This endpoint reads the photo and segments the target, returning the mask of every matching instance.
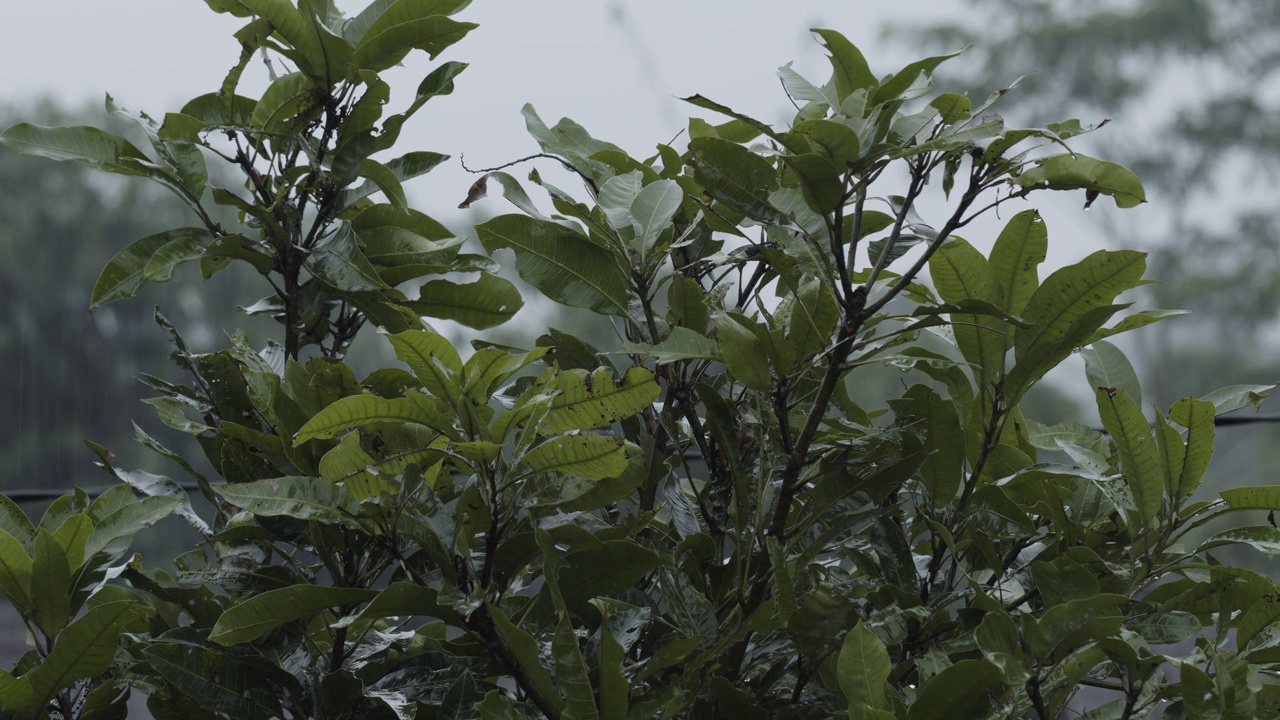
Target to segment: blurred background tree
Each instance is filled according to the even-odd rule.
[[[1276,382],[1277,321],[1280,317],[1280,218],[1273,191],[1280,168],[1280,3],[1269,0],[1164,0],[1053,2],[1049,0],[960,0],[969,10],[961,20],[894,25],[890,38],[913,40],[932,50],[952,50],[973,42],[967,62],[948,65],[945,73],[972,73],[959,79],[976,98],[1005,85],[1023,68],[1036,68],[1007,99],[1004,113],[1016,112],[1022,124],[1039,124],[1067,107],[1093,121],[1109,116],[1114,122],[1091,138],[1099,154],[1131,168],[1143,179],[1151,206],[1159,209],[1158,223],[1148,213],[1141,223],[1109,212],[1096,220],[1107,245],[1148,249],[1149,275],[1162,281],[1147,288],[1153,307],[1194,309],[1193,313],[1136,333],[1126,349],[1144,381],[1144,399],[1160,406],[1228,384]],[[1221,431],[1210,476],[1218,487],[1274,483],[1271,470],[1280,460],[1280,424],[1257,424]]]

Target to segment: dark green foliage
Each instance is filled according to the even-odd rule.
[[[1274,716],[1271,581],[1217,562],[1209,551],[1226,544],[1280,551],[1280,531],[1264,526],[1219,533],[1201,547],[1183,546],[1188,531],[1224,513],[1280,507],[1272,488],[1250,488],[1209,504],[1190,502],[1211,457],[1215,416],[1259,400],[1269,387],[1229,388],[1203,400],[1185,399],[1150,426],[1136,400],[1112,384],[1093,390],[1108,435],[1077,426],[1046,427],[1024,417],[1018,401],[1071,352],[1092,345],[1089,376],[1136,389],[1127,360],[1103,339],[1164,317],[1116,301],[1144,282],[1145,256],[1125,250],[1098,252],[1039,279],[1049,233],[1034,209],[1015,214],[987,255],[955,234],[983,213],[1048,190],[1108,196],[1122,209],[1146,198],[1132,172],[1067,150],[1079,122],[1015,130],[980,106],[934,91],[935,56],[879,79],[839,32],[817,31],[832,56],[833,79],[819,87],[784,67],[783,86],[802,105],[792,126],[779,130],[697,95],[688,102],[728,116],[726,125],[690,121],[690,142],[638,160],[567,119],[549,127],[527,107],[533,138],[586,182],[585,199],[545,186],[559,215],[541,215],[513,176],[495,178],[523,213],[496,217],[476,228],[486,251],[513,250],[519,275],[548,298],[612,318],[626,342],[602,349],[558,331],[523,349],[478,341],[464,353],[420,319],[425,312],[486,327],[499,319],[511,290],[485,257],[470,256],[432,219],[406,208],[400,183],[439,161],[414,152],[384,164],[371,156],[394,145],[403,116],[377,123],[387,88],[377,74],[417,48],[434,55],[472,28],[448,17],[466,2],[379,2],[349,22],[323,1],[211,0],[213,9],[252,19],[239,36],[247,52],[221,95],[202,96],[155,128],[154,156],[98,131],[14,126],[0,137],[12,149],[160,181],[187,202],[203,224],[140,240],[108,264],[94,301],[117,300],[189,259],[211,274],[239,259],[270,279],[275,293],[256,307],[284,323],[284,342],[256,350],[239,334],[219,352],[193,353],[171,326],[176,358],[190,384],[157,384],[160,421],[197,439],[219,477],[192,474],[215,512],[203,520],[168,478],[111,471],[127,482],[92,502],[80,491],[55,503],[38,526],[0,504],[0,587],[30,626],[36,648],[0,679],[0,706],[16,717],[113,717],[127,687],[146,693],[157,717],[296,718],[922,718],[1057,717],[1083,685],[1115,692],[1114,717],[1143,717],[1164,702],[1169,716]],[[131,535],[170,511],[185,516],[206,538],[165,573],[124,558]],[[382,328],[402,365],[358,378],[341,357],[364,324]],[[235,80],[257,48],[297,66],[255,100],[234,95]],[[883,365],[915,372],[883,405],[858,405],[853,390]],[[243,170],[244,188],[210,189],[202,169],[206,150]],[[419,100],[448,92],[460,65],[444,63],[418,87]],[[932,223],[921,216],[921,198],[939,188],[948,210]],[[240,209],[240,226],[211,221],[205,199]],[[470,291],[440,289],[460,271],[482,277]],[[392,286],[428,276],[426,301]],[[1194,649],[1156,653],[1196,636]]]

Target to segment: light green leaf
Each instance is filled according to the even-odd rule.
[[[295,447],[310,440],[332,438],[337,432],[351,427],[389,422],[408,422],[420,424],[438,431],[448,433],[452,432],[451,423],[441,401],[437,398],[429,397],[416,392],[410,392],[400,398],[381,398],[371,395],[361,395],[345,397],[329,405],[300,428],[294,440]]]
[[[573,369],[559,373],[548,389],[558,391],[541,423],[540,430],[546,434],[557,434],[573,430],[586,430],[606,427],[612,423],[632,416],[649,406],[660,395],[661,389],[651,371],[641,366],[631,366],[622,378],[616,379],[612,368],[602,367],[590,373],[585,370]]]
[[[1164,472],[1157,445],[1147,421],[1137,404],[1126,394],[1112,388],[1098,388],[1095,393],[1103,425],[1111,436],[1119,452],[1121,469],[1134,498],[1139,515],[1138,521],[1145,527],[1150,526],[1158,516],[1164,499]]]
[[[947,302],[956,303],[966,299],[981,300],[997,307],[1003,306],[1002,291],[999,280],[981,253],[963,239],[955,238],[941,247],[929,260],[930,273],[940,297]],[[977,385],[983,393],[1002,373],[1009,340],[1005,322],[989,315],[969,314],[952,314],[953,328],[958,346],[973,371]]]
[[[359,511],[359,504],[343,487],[318,478],[303,476],[288,476],[251,482],[221,485],[214,489],[230,503],[257,515],[270,516],[281,516],[330,524],[352,523],[352,519]]]
[[[1109,304],[1122,292],[1139,286],[1145,269],[1145,254],[1133,251],[1097,251],[1073,265],[1062,268],[1050,275],[1031,296],[1021,316],[1036,327],[1019,328],[1015,336],[1016,364],[1005,390],[1006,398],[1019,399],[1028,386],[1080,346],[1121,307]]]
[[[654,182],[643,188],[635,198],[630,207],[630,213],[637,226],[636,231],[638,255],[643,262],[649,259],[654,251],[656,243],[661,233],[669,227],[675,214],[679,209],[685,197],[683,191],[675,180],[665,179]]]
[[[1047,228],[1038,211],[1033,209],[1021,212],[1011,218],[998,237],[990,255],[990,265],[1003,290],[1003,309],[1015,316],[1020,315],[1039,284],[1037,268],[1047,257]]]
[[[1252,509],[1280,511],[1280,485],[1269,485],[1265,486],[1258,486],[1234,488],[1221,491],[1221,498],[1234,510],[1248,510]]]
[[[848,704],[849,720],[860,720],[864,717],[863,708],[886,709],[885,686],[892,669],[891,662],[884,644],[865,624],[860,621],[846,635],[837,660],[837,676],[840,688]]]
[[[283,624],[297,620],[304,620],[330,608],[369,602],[378,596],[379,590],[331,587],[316,585],[296,585],[265,592],[235,605],[222,614],[211,630],[209,636],[210,641],[226,646],[250,642]]]
[[[451,403],[456,407],[460,399],[463,367],[460,357],[450,341],[441,335],[433,332],[411,330],[388,336],[398,358],[409,366],[411,371],[418,377],[432,394]]]
[[[1203,396],[1201,400],[1213,404],[1218,415],[1223,414],[1252,405],[1256,408],[1270,395],[1277,385],[1233,385],[1218,389]]]
[[[1169,419],[1187,428],[1186,451],[1182,470],[1171,490],[1176,491],[1181,498],[1191,495],[1199,485],[1210,463],[1213,453],[1216,431],[1214,420],[1216,409],[1212,401],[1187,398],[1175,403],[1171,409]]]
[[[1080,352],[1084,359],[1086,376],[1091,387],[1108,387],[1120,390],[1133,399],[1134,403],[1140,406],[1142,401],[1141,389],[1135,369],[1120,349],[1109,342],[1099,341]]]
[[[571,229],[557,223],[518,215],[503,215],[475,227],[476,231],[487,252],[492,253],[501,248],[510,248],[516,253],[516,268],[521,277],[555,301],[569,306],[590,308],[598,313],[627,316],[628,286],[626,277],[609,251]]]
[[[528,451],[520,460],[520,464],[533,470],[547,472],[559,472],[581,476],[593,480],[615,477],[625,471],[629,463],[625,441],[611,436],[580,434],[559,436],[548,440]]]
[[[1048,158],[1042,164],[1023,173],[1017,179],[1018,184],[1025,188],[1043,187],[1054,190],[1066,190],[1085,189],[1111,196],[1119,208],[1132,208],[1146,201],[1144,190],[1140,181],[1134,173],[1117,164],[1098,160],[1079,154],[1063,154]]]

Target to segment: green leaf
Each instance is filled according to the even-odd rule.
[[[647,261],[652,254],[660,234],[671,225],[671,221],[685,199],[684,192],[674,180],[664,179],[652,183],[646,186],[637,194],[630,207],[630,213],[636,224],[636,245],[641,262]]]
[[[0,589],[20,612],[29,612],[33,608],[30,595],[33,565],[33,560],[18,540],[8,532],[0,531]]]
[[[1137,519],[1143,527],[1149,527],[1156,519],[1162,507],[1164,491],[1163,467],[1155,440],[1147,421],[1137,404],[1127,395],[1112,388],[1098,388],[1095,393],[1103,425],[1111,436],[1119,452],[1121,469],[1134,498],[1139,515]]]
[[[1087,344],[1125,332],[1143,327],[1170,317],[1187,314],[1191,311],[1181,310],[1144,310],[1127,316],[1114,326],[1110,328],[1103,328],[1096,331]]]
[[[659,365],[688,360],[721,360],[720,346],[715,341],[699,333],[684,327],[674,327],[667,339],[656,345],[647,345],[631,343],[623,343],[621,350],[625,352],[654,357]]]
[[[694,178],[710,195],[736,212],[765,223],[779,223],[783,221],[781,213],[770,203],[769,195],[778,186],[778,175],[771,162],[737,144],[716,138],[705,137],[692,139],[690,146],[692,153],[691,163]]]
[[[407,208],[407,200],[402,186],[396,174],[389,168],[381,163],[371,159],[365,159],[360,165],[357,176],[366,178],[377,186],[384,194],[392,206],[402,211]]]
[[[831,54],[830,60],[833,70],[833,82],[841,101],[857,90],[871,90],[878,85],[877,78],[871,71],[862,53],[845,36],[834,30],[814,28],[810,31],[819,36],[821,42]]]
[[[423,331],[406,331],[389,337],[397,357],[408,365],[410,369],[423,383],[432,394],[457,406],[461,395],[463,364],[456,350],[448,339],[436,333]]]
[[[629,701],[630,688],[623,668],[626,651],[606,623],[601,629],[601,639],[599,649],[599,679],[600,711],[602,720],[626,720]]]
[[[379,591],[370,589],[331,587],[316,585],[296,585],[265,592],[236,604],[221,615],[209,633],[210,641],[226,646],[250,642],[281,625],[297,620],[305,620],[327,609],[369,602],[378,596]]]
[[[739,320],[728,313],[719,312],[715,314],[716,324],[716,337],[720,348],[720,352],[726,363],[732,376],[747,387],[757,390],[766,391],[771,387],[772,381],[768,360],[763,345],[754,331],[742,324]]]
[[[83,126],[49,128],[20,122],[0,133],[0,143],[15,153],[61,161],[73,161],[96,170],[130,176],[154,177],[161,174],[142,151],[123,138],[93,127]]]
[[[0,668],[0,708],[12,712],[18,717],[24,717],[33,711],[32,696],[32,689],[28,677],[15,677],[6,670]]]
[[[956,52],[945,55],[930,57],[909,64],[898,73],[885,80],[872,95],[870,106],[872,107],[902,98],[906,92],[916,85],[917,79],[922,75],[931,76],[934,69],[943,62],[960,54]]]
[[[281,709],[276,694],[280,690],[273,685],[271,676],[263,673],[261,664],[252,664],[248,659],[218,652],[201,646],[183,643],[153,643],[142,650],[152,668],[182,693],[196,701],[200,708],[221,713],[227,717],[248,720],[263,720],[281,716]]]
[[[1043,613],[1038,619],[1030,615],[1022,615],[1022,634],[1024,643],[1033,657],[1042,662],[1050,662],[1063,658],[1089,640],[1119,633],[1123,619],[1118,608],[1130,600],[1124,596],[1105,593],[1056,605]]]
[[[1276,386],[1272,385],[1233,385],[1218,389],[1203,396],[1201,400],[1213,404],[1218,415],[1223,414],[1252,405],[1257,408]]]
[[[206,231],[196,228],[178,228],[142,238],[132,243],[115,254],[103,269],[93,288],[91,295],[90,310],[111,302],[132,297],[149,277],[147,271],[153,256],[173,243],[186,244],[200,244],[194,239],[206,237]]]
[[[1255,526],[1253,527],[1240,527],[1221,532],[1211,537],[1198,548],[1197,552],[1203,552],[1223,545],[1246,545],[1271,556],[1280,555],[1280,529],[1267,526]]]
[[[616,378],[612,369],[603,366],[590,373],[584,370],[572,369],[559,373],[548,389],[558,391],[541,423],[540,430],[547,434],[557,434],[573,430],[585,430],[601,428],[634,415],[646,408],[659,396],[661,389],[651,371],[641,366],[632,366],[622,378]]]
[[[615,477],[621,474],[628,467],[627,445],[623,440],[609,436],[582,434],[559,436],[548,440],[528,451],[520,460],[520,464],[535,471],[560,472],[581,476],[593,480]]]
[[[359,510],[358,502],[342,487],[319,478],[303,476],[288,476],[257,481],[223,485],[216,488],[217,492],[230,503],[257,515],[286,517],[332,524],[350,523]]]
[[[53,637],[67,626],[70,615],[70,593],[71,573],[65,548],[60,545],[52,534],[42,527],[37,531],[33,556],[31,586],[31,603],[34,610],[33,619],[46,636]]]
[[[844,196],[844,183],[839,169],[827,158],[816,153],[806,153],[799,155],[784,155],[783,160],[799,182],[804,198],[811,209],[820,214],[825,215],[832,213],[842,205]]]
[[[971,659],[958,662],[943,670],[925,683],[907,715],[908,720],[975,720],[986,717],[990,711],[992,698],[1001,695],[1000,691],[1006,684],[1004,675],[998,666],[985,659]]]
[[[1163,464],[1166,496],[1176,505],[1182,497],[1178,490],[1186,459],[1186,446],[1180,434],[1174,427],[1162,414],[1157,412],[1154,427],[1160,457]]]
[[[953,93],[943,93],[932,99],[928,105],[938,110],[941,122],[945,125],[949,125],[968,120],[971,116],[971,102],[967,96]]]
[[[1169,419],[1187,428],[1186,451],[1181,473],[1171,491],[1176,491],[1179,497],[1186,497],[1192,494],[1199,485],[1210,463],[1213,453],[1216,431],[1214,420],[1217,411],[1213,403],[1207,399],[1201,400],[1186,398],[1175,403],[1171,409]]]
[[[1105,387],[1116,388],[1132,398],[1135,404],[1141,405],[1142,399],[1141,390],[1136,371],[1120,349],[1107,341],[1099,341],[1080,352],[1084,359],[1086,376],[1092,388]]]
[[[628,281],[611,253],[574,230],[557,223],[518,215],[503,215],[476,226],[476,231],[487,252],[492,253],[501,248],[510,248],[516,253],[516,268],[522,279],[536,287],[551,299],[564,305],[589,308],[599,313],[626,316],[628,300]]]
[[[368,27],[356,46],[352,62],[353,68],[383,71],[399,63],[411,49],[425,50],[431,58],[457,42],[478,25],[473,23],[459,22],[439,14],[430,14],[434,3],[417,0],[401,0],[391,6]]]
[[[541,663],[539,645],[530,634],[510,620],[498,606],[486,603],[485,610],[492,619],[494,628],[504,644],[509,650],[528,682],[540,696],[546,699],[553,705],[552,709],[557,716],[564,712],[565,705],[552,683],[550,674]]]
[[[1145,641],[1152,644],[1168,644],[1181,642],[1195,636],[1203,628],[1194,614],[1175,610],[1153,612],[1126,621],[1125,626],[1142,636]]]
[[[389,288],[379,276],[377,271],[357,245],[355,236],[350,227],[345,226],[320,242],[306,260],[306,268],[329,286],[339,291],[352,292],[383,290]]]
[[[885,686],[893,667],[883,642],[860,620],[846,635],[838,656],[836,672],[840,689],[847,703],[850,720],[861,720],[864,716],[863,708],[886,709]]]
[[[251,127],[270,133],[289,133],[297,127],[306,123],[296,121],[319,113],[320,107],[315,96],[319,89],[315,82],[304,72],[294,72],[276,78],[268,87],[254,108],[251,120]]]
[[[955,238],[941,247],[929,260],[930,272],[940,297],[945,301],[955,303],[967,299],[981,300],[999,307],[1003,305],[1002,290],[998,279],[981,253],[963,239]],[[966,314],[952,314],[953,328],[958,346],[973,371],[977,385],[983,393],[1002,374],[1008,342],[1006,324],[997,318],[988,315]]]
[[[1031,296],[1021,316],[1036,327],[1019,328],[1015,336],[1016,364],[1006,388],[1006,398],[1019,398],[1029,385],[1069,355],[1074,348],[1085,344],[1087,338],[1119,308],[1109,305],[1117,295],[1140,284],[1145,268],[1145,254],[1132,251],[1097,251],[1078,263],[1060,269],[1049,276]]]
[[[140,499],[97,519],[84,550],[84,560],[88,560],[116,540],[130,537],[139,531],[152,525],[171,514],[183,500],[175,497],[153,496]]]
[[[1280,510],[1280,485],[1246,487],[1234,488],[1221,491],[1221,498],[1234,510]]]
[[[400,398],[381,398],[370,395],[363,395],[344,397],[328,406],[300,428],[294,439],[295,447],[311,440],[332,438],[337,432],[352,427],[390,422],[407,422],[416,423],[441,432],[452,432],[451,423],[440,400],[413,391]]]
[[[1080,154],[1063,154],[1048,158],[1042,164],[1023,173],[1017,179],[1018,184],[1025,188],[1043,187],[1054,190],[1067,190],[1084,189],[1113,197],[1118,208],[1130,208],[1146,202],[1145,193],[1140,181],[1134,173],[1117,164],[1098,160]]]
[[[565,716],[578,720],[599,720],[599,715],[595,703],[595,697],[585,662],[578,644],[578,640],[567,617],[561,617],[552,639],[551,649],[555,664],[555,676],[560,695],[566,702]]]
[[[457,283],[447,280],[431,280],[421,286],[417,299],[405,305],[422,315],[455,321],[474,329],[487,329],[504,323],[513,317],[524,305],[518,289],[509,280],[487,272],[480,272],[477,280],[469,283]]]
[[[0,494],[0,530],[6,532],[14,537],[28,553],[32,550],[35,533],[35,528],[25,511],[7,496]]]
[[[199,258],[204,255],[205,248],[201,243],[192,237],[182,237],[167,243],[161,247],[151,256],[143,270],[143,274],[146,279],[155,282],[166,282],[171,279],[176,268],[185,263]]]
[[[77,680],[96,676],[105,672],[115,659],[119,633],[123,627],[150,614],[144,606],[131,601],[116,601],[91,607],[86,613],[59,633],[52,650],[41,665],[31,672],[29,677],[35,707],[43,707],[61,690],[69,687]]]
[[[831,120],[818,119],[804,121],[796,124],[793,130],[807,137],[811,145],[816,145],[837,168],[844,168],[856,161],[860,153],[861,143],[855,131],[847,125]]]
[[[1047,257],[1047,227],[1037,210],[1026,210],[1012,217],[998,237],[990,255],[990,264],[1003,290],[1003,309],[1016,316],[1022,313],[1039,284],[1037,268]]]

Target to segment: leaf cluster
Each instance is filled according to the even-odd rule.
[[[181,229],[131,245],[106,268],[94,301],[113,300],[195,258],[208,270],[241,259],[272,280],[276,294],[254,307],[282,318],[286,340],[257,351],[239,334],[220,352],[194,354],[162,316],[190,385],[152,381],[159,420],[196,438],[218,475],[212,479],[141,431],[138,439],[188,472],[214,510],[205,520],[170,478],[118,470],[100,447],[102,466],[125,483],[94,501],[70,494],[36,528],[14,507],[0,514],[0,588],[32,628],[36,647],[0,681],[0,706],[16,716],[119,717],[126,688],[142,690],[159,718],[653,718],[964,718],[1058,716],[1085,685],[1115,696],[1094,717],[1275,716],[1273,583],[1213,557],[1222,545],[1280,549],[1280,531],[1267,526],[1228,530],[1197,544],[1195,530],[1228,513],[1280,507],[1274,487],[1230,491],[1214,502],[1190,501],[1210,464],[1216,415],[1259,402],[1269,386],[1234,387],[1145,418],[1131,366],[1105,339],[1169,316],[1116,300],[1145,282],[1143,253],[1103,250],[1040,278],[1049,233],[1035,209],[1013,214],[986,255],[957,234],[986,212],[1044,191],[1082,191],[1126,209],[1145,201],[1142,184],[1124,167],[1071,152],[1067,140],[1089,129],[1075,121],[1019,130],[988,110],[1008,88],[977,104],[932,85],[941,55],[877,77],[850,41],[833,30],[814,30],[831,57],[831,79],[818,86],[784,66],[778,73],[798,112],[781,130],[699,95],[687,101],[726,120],[690,120],[687,143],[638,159],[566,118],[550,127],[528,106],[525,122],[538,147],[584,181],[579,198],[530,173],[555,210],[544,214],[513,175],[487,172],[519,210],[475,227],[487,255],[464,255],[445,229],[405,205],[399,182],[435,162],[414,152],[383,165],[369,156],[393,145],[404,115],[378,122],[386,87],[377,76],[417,47],[434,55],[472,28],[446,17],[466,4],[394,0],[345,20],[328,2],[209,1],[214,10],[253,19],[239,35],[246,52],[224,91],[170,116],[155,130],[154,157],[85,129],[10,128],[2,137],[12,149],[160,180],[205,214],[195,158],[221,154],[246,174],[245,195],[209,191],[243,211],[244,232]],[[426,314],[486,327],[520,306],[489,255],[511,250],[518,275],[547,298],[611,318],[626,341],[604,350],[557,329],[523,349],[477,340],[465,354],[421,319]],[[1038,424],[1019,409],[1027,390],[1072,353],[1089,347],[1089,375],[1105,431]],[[170,511],[188,519],[206,538],[168,571],[120,560],[132,533]],[[362,324],[383,329],[401,365],[357,377],[340,356]],[[293,66],[256,101],[234,95],[235,77],[261,49]],[[852,392],[883,366],[912,372],[913,384],[871,407]],[[435,277],[412,300],[393,284],[461,270],[482,278],[466,287]],[[443,93],[460,67],[446,63],[423,80],[418,101]],[[938,222],[924,219],[920,199],[936,188],[948,206]],[[1182,655],[1156,648],[1195,639]]]

